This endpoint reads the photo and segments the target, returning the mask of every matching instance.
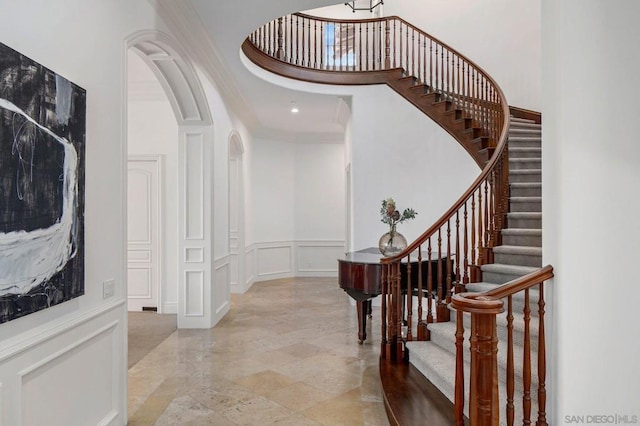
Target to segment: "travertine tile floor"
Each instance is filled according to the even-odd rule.
[[[177,330],[129,370],[128,395],[129,425],[213,425],[217,426],[246,425],[350,425],[389,425],[383,404],[378,368],[380,334],[379,311],[375,308],[368,327],[368,338],[364,345],[357,345],[357,323],[355,307],[350,304],[348,295],[339,288],[335,278],[294,278],[257,283],[245,294],[232,296],[231,310],[217,326],[209,330]]]

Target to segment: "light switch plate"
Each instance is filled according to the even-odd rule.
[[[103,282],[103,299],[106,299],[114,296],[115,294],[115,280],[111,279]]]

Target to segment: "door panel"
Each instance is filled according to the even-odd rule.
[[[145,308],[157,309],[159,296],[160,262],[160,205],[160,162],[158,157],[140,158],[130,157],[128,163],[128,275],[128,310],[133,311],[139,311]]]

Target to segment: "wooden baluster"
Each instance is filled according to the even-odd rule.
[[[326,66],[325,60],[324,39],[324,31],[325,25],[321,23],[320,30],[320,42],[319,40],[320,48],[320,68],[325,70]]]
[[[539,311],[538,355],[538,416],[536,426],[547,426],[546,413],[546,341],[544,320],[545,314],[544,287],[544,282],[539,283],[539,301],[538,303]]]
[[[462,281],[464,285],[469,284],[469,272],[468,274],[469,266],[469,260],[468,255],[469,251],[468,224],[468,218],[467,203],[465,200],[464,207],[463,216],[464,226],[463,249],[464,254],[463,255],[464,259],[463,268],[463,279]]]
[[[318,56],[317,41],[318,43],[317,36],[317,22],[318,21],[314,20],[313,42],[313,46],[314,64],[314,68],[318,69]]]
[[[448,291],[444,274],[442,258],[442,229],[439,227],[437,240],[438,248],[437,271],[437,289],[438,299],[436,309],[437,322],[445,322],[449,321],[449,311],[445,302],[447,301]]]
[[[381,346],[381,357],[389,360],[388,341],[388,328],[387,326],[388,322],[387,313],[389,286],[388,279],[389,281],[389,271],[390,265],[387,264],[382,266],[382,275],[381,279],[382,284],[381,311],[381,335],[382,339]]]
[[[430,67],[429,86],[429,92],[432,92],[434,87],[433,72],[433,40],[430,39],[429,42],[430,47],[429,50],[429,63]]]
[[[409,27],[406,27],[405,36],[405,66],[404,66],[406,74],[412,75],[411,73],[412,71],[410,67],[409,52]]]
[[[487,180],[484,181],[485,205],[484,214],[484,218],[485,234],[484,239],[485,247],[490,247],[490,208],[491,202],[490,195],[488,190],[489,184],[490,175]],[[492,261],[489,259],[485,258],[489,263]]]
[[[277,19],[277,43],[276,58],[280,60],[284,60],[284,50],[283,45],[284,41],[283,36],[283,18],[281,17]]]
[[[300,64],[299,59],[300,43],[299,30],[299,18],[300,17],[296,16],[296,61],[296,65],[299,65]]]
[[[444,46],[441,46],[440,53],[440,89],[444,96],[445,87],[444,84],[445,75],[444,62]],[[443,97],[440,99],[443,100]]]
[[[412,330],[412,305],[413,301],[412,294],[413,290],[412,285],[412,277],[411,256],[410,253],[407,257],[407,291],[406,295],[407,315],[407,322],[406,326],[407,328],[406,341],[413,341]]]
[[[462,107],[463,106],[462,97],[461,75],[460,70],[460,56],[456,55],[456,94],[457,92],[458,105]]]
[[[403,28],[402,23],[399,27],[399,67],[404,68],[405,68],[403,62],[403,36],[402,38],[403,32]]]
[[[469,393],[469,415],[470,425],[478,425],[478,414],[477,407],[479,406],[478,395],[478,375],[479,367],[478,360],[479,362],[478,349],[478,319],[479,315],[472,313],[471,318],[470,339],[469,337],[470,347],[470,380]]]
[[[478,264],[481,265],[485,264],[484,249],[485,246],[484,241],[484,224],[483,220],[484,216],[483,202],[482,187],[481,183],[478,192]]]
[[[451,303],[452,287],[452,279],[451,248],[451,222],[450,218],[447,222],[447,237],[446,260],[446,280],[445,278],[446,286],[446,302],[447,304]]]
[[[438,64],[439,54],[439,47],[438,43],[436,43],[435,48],[435,75],[436,87],[436,91],[440,91],[442,89],[440,76]]]
[[[456,217],[455,224],[456,228],[455,251],[455,274],[456,290],[455,288],[456,293],[461,292],[461,289],[459,285],[461,280],[460,269],[460,258],[461,260],[460,251],[460,228],[459,209],[456,213]]]
[[[423,71],[422,80],[426,85],[427,79],[426,81],[427,60],[426,39],[423,35],[422,37],[423,43],[423,52],[422,69]]]
[[[311,66],[311,54],[312,56],[311,47],[311,21],[312,20],[308,19],[307,30],[307,38],[306,36],[307,42],[307,51],[305,57],[306,55],[306,66],[310,68]]]
[[[433,302],[433,283],[432,276],[433,272],[432,265],[432,252],[431,239],[429,236],[428,241],[428,246],[427,251],[428,255],[427,270],[427,296],[428,300],[427,315],[427,323],[433,323],[434,319],[432,310]]]
[[[528,288],[524,290],[525,299],[524,302],[524,326],[523,359],[523,425],[531,425],[531,348],[530,341],[531,337],[530,332],[530,317],[529,294],[529,290]]]
[[[367,24],[365,28],[365,65],[368,71],[369,70],[375,69],[375,63],[373,67],[370,66],[369,53],[369,24]]]
[[[412,28],[411,45],[411,62],[412,60],[411,69],[412,71],[411,75],[415,75],[413,76],[419,77],[419,72],[416,72],[415,63],[415,30],[416,29]]]
[[[475,203],[475,192],[473,192],[471,199],[471,261],[473,270],[469,272],[471,272],[471,282],[478,282],[479,279],[477,270],[478,264],[477,260],[476,243],[476,226]]]
[[[464,340],[464,326],[463,321],[464,315],[463,311],[458,309],[456,312],[456,331],[455,335],[456,359],[455,377],[454,398],[455,422],[456,426],[464,426],[464,373],[464,348],[463,344]]]
[[[399,362],[403,360],[403,355],[402,353],[403,347],[401,339],[402,324],[403,320],[402,315],[402,308],[403,301],[401,285],[401,261],[394,262],[395,268],[395,305],[394,307],[396,315],[395,337],[394,341],[395,347],[395,360]]]
[[[418,309],[417,332],[417,339],[420,341],[426,340],[425,333],[425,327],[426,329],[425,321],[423,315],[423,305],[424,287],[423,289],[424,272],[422,262],[423,262],[422,251],[422,245],[418,245]]]
[[[359,23],[359,45],[358,52],[359,66],[359,70],[362,71],[363,69],[362,56],[363,58],[362,45],[362,23]]]
[[[507,372],[506,370],[507,380],[506,386],[507,392],[506,415],[507,425],[509,426],[513,426],[514,422],[514,364],[514,352],[513,329],[512,296],[509,296],[507,300],[508,307],[507,316]]]
[[[394,18],[393,23],[393,29],[392,33],[393,39],[391,45],[393,48],[392,56],[393,58],[393,68],[397,68],[398,64],[397,55],[398,48],[397,35],[397,22]],[[390,25],[388,20],[386,20],[387,27],[390,28]]]
[[[446,82],[447,92],[450,93],[451,91],[450,81],[451,79],[451,72],[449,54],[449,49],[447,49],[446,56],[446,72],[447,70]]]
[[[293,24],[293,15],[289,15],[289,37],[288,50],[289,48],[288,57],[288,62],[290,63],[294,63],[294,51]]]

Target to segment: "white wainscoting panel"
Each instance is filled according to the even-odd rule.
[[[185,237],[187,240],[194,239],[200,240],[204,238],[204,162],[205,158],[202,134],[186,134],[186,163],[188,166],[185,171],[186,176],[186,216]]]
[[[200,263],[204,262],[204,248],[198,247],[194,248],[186,248],[185,251],[185,263]]]
[[[296,243],[296,267],[296,276],[337,276],[338,268],[337,259],[343,256],[345,251],[344,245],[344,241],[305,241]]]
[[[185,316],[204,316],[204,271],[191,271],[187,270],[185,273],[186,294],[185,301]]]
[[[230,269],[229,256],[224,257],[224,258],[216,260],[214,264],[215,270],[215,275],[213,292],[214,298],[215,324],[230,310],[230,290],[229,275]]]
[[[118,321],[115,321],[78,340],[47,357],[25,368],[18,373],[18,394],[22,425],[47,425],[51,426],[81,424],[92,425],[107,424],[115,419],[118,413],[117,389],[118,361]]]
[[[178,313],[178,309],[177,302],[164,302],[162,306],[162,313],[165,314],[176,314]]]
[[[132,299],[141,298],[148,299],[152,297],[152,272],[150,267],[129,267],[128,272],[128,297]]]
[[[257,276],[259,280],[273,279],[292,276],[293,272],[293,250],[292,243],[276,243],[272,246],[262,243],[257,249]]]
[[[240,293],[244,293],[252,286],[256,279],[256,266],[255,247],[251,246],[246,248],[244,257],[245,263],[244,267],[245,269],[245,282],[243,286],[239,286],[238,291]]]

